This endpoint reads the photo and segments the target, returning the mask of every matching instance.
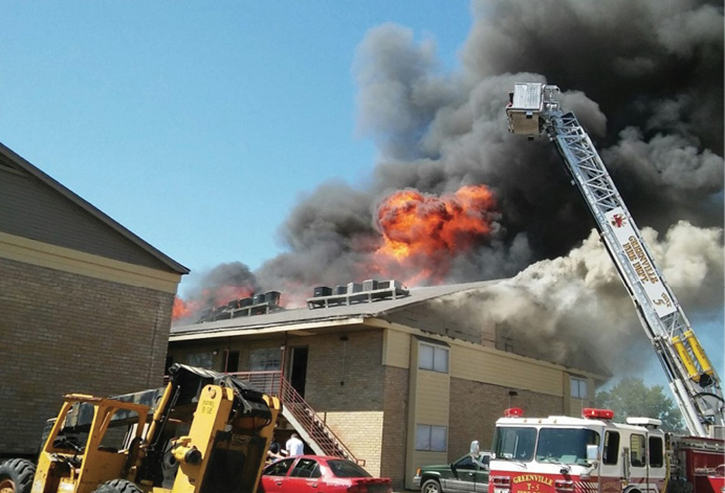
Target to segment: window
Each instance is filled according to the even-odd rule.
[[[550,462],[560,464],[576,464],[583,465],[587,463],[587,455],[586,450],[588,445],[599,445],[599,434],[593,430],[588,429],[568,428],[542,428],[539,433],[539,437],[536,455],[536,460],[540,462]]]
[[[327,462],[330,469],[334,476],[340,478],[345,478],[352,477],[354,478],[373,477],[361,467],[354,463],[348,460],[344,460],[328,460]]]
[[[199,367],[207,369],[213,369],[213,362],[214,356],[213,352],[203,352],[201,353],[193,353],[187,355],[187,363],[191,366]]]
[[[419,346],[419,368],[421,369],[430,370],[442,373],[448,373],[448,360],[449,352],[448,348],[421,343]]]
[[[495,457],[506,460],[531,461],[534,455],[537,431],[535,428],[521,427],[497,427],[495,431],[493,452]]]
[[[634,434],[630,437],[630,462],[633,467],[643,467],[646,465],[645,458],[645,439],[644,435]]]
[[[318,464],[316,461],[309,459],[300,459],[295,467],[291,472],[290,477],[313,478],[319,478],[321,475],[320,469]]]
[[[664,447],[662,438],[658,436],[649,436],[649,450],[650,454],[649,459],[650,463],[650,467],[656,468],[660,468],[664,466]]]
[[[427,425],[416,425],[416,450],[442,452],[447,450],[447,427],[443,426]]]
[[[250,371],[272,371],[281,369],[281,350],[278,346],[273,348],[266,348],[254,349],[250,351],[250,356],[249,367]]]
[[[469,455],[464,457],[455,463],[455,468],[461,470],[477,470],[477,465],[473,461],[472,457]]]
[[[570,376],[570,385],[571,397],[577,399],[586,400],[588,397],[588,383],[587,379]]]
[[[264,475],[273,476],[285,476],[294,461],[293,457],[289,459],[285,459],[274,463],[265,469],[263,473]]]
[[[607,465],[614,465],[618,464],[620,436],[618,432],[607,431],[605,434],[603,456],[603,463]]]

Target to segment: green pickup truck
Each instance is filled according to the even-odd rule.
[[[491,453],[487,451],[478,451],[478,447],[472,445],[472,452],[449,464],[424,466],[418,469],[413,481],[415,489],[420,488],[422,493],[488,493],[489,464]]]

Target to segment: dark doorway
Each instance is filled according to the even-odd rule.
[[[239,351],[226,350],[225,359],[225,367],[224,371],[228,373],[238,372],[239,368]]]
[[[289,374],[288,379],[293,388],[304,398],[304,394],[306,379],[306,371],[308,355],[308,347],[292,347],[291,350],[290,359]]]

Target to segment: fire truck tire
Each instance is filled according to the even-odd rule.
[[[115,479],[106,482],[100,485],[93,493],[142,493],[142,490],[135,484],[127,480],[121,479]]]
[[[36,469],[35,465],[30,461],[23,459],[9,459],[0,465],[0,492],[5,493],[30,493]]]
[[[424,481],[421,488],[421,493],[442,493],[441,487],[439,481],[435,479],[429,479]]]

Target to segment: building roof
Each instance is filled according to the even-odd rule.
[[[106,226],[122,236],[154,258],[171,271],[180,274],[187,274],[191,271],[186,267],[175,261],[136,235],[106,214],[45,173],[0,142],[0,165],[8,166],[24,172],[30,175],[101,222]]]
[[[492,285],[499,281],[484,281],[471,283],[439,286],[410,288],[408,296],[377,301],[369,303],[360,303],[315,309],[301,308],[277,311],[272,313],[185,325],[174,325],[171,329],[171,337],[187,334],[213,333],[219,335],[229,331],[237,332],[241,329],[253,329],[276,326],[315,322],[351,319],[376,318],[436,298],[458,292],[473,290]]]
[[[312,309],[306,308],[284,309],[270,313],[183,325],[171,325],[170,343],[207,339],[266,334],[277,332],[292,331],[306,335],[314,335],[318,329],[363,325],[366,320],[375,319],[401,324],[425,333],[436,334],[477,344],[500,346],[495,325],[484,326],[486,315],[481,311],[479,303],[490,294],[489,288],[501,282],[501,279],[452,285],[410,288],[408,296],[397,298]],[[513,353],[591,372],[604,377],[612,375],[606,367],[584,348],[573,348],[566,356],[557,351],[557,358],[551,359],[552,354],[547,351],[550,344],[540,336],[531,339],[525,330],[517,336],[512,335],[515,346]]]

